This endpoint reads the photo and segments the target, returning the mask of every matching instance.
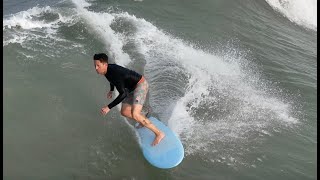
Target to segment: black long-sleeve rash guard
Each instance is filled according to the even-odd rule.
[[[108,105],[109,109],[110,109],[117,105],[125,99],[130,92],[134,90],[137,84],[142,77],[142,75],[136,72],[118,65],[114,64],[108,64],[107,72],[105,76],[110,83],[110,90],[113,91],[115,86],[119,93],[119,94],[115,100],[113,101]]]

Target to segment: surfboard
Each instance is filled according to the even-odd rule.
[[[142,150],[144,156],[147,161],[154,166],[160,168],[165,169],[172,168],[180,164],[184,157],[184,150],[183,146],[181,142],[174,132],[168,127],[160,121],[154,117],[147,118],[160,130],[165,133],[165,136],[160,143],[154,146],[151,145],[155,137],[155,135],[152,131],[145,127],[137,128],[136,129],[138,132],[140,139],[140,146]]]

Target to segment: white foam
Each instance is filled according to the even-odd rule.
[[[109,55],[113,56],[116,62],[121,65],[125,66],[126,65],[131,61],[129,56],[122,49],[124,44],[123,41],[123,37],[119,34],[113,31],[110,26],[113,21],[115,17],[111,14],[107,13],[97,13],[87,10],[86,7],[90,6],[90,4],[83,0],[72,0],[73,2],[76,6],[79,14],[86,22],[90,27],[94,33],[95,33],[102,38],[101,39],[103,42],[107,47]]]
[[[27,29],[44,28],[49,28],[55,26],[59,22],[64,22],[64,23],[70,20],[70,19],[65,17],[58,13],[59,19],[56,20],[51,22],[47,22],[43,21],[35,20],[35,17],[37,17],[42,13],[54,12],[55,11],[48,6],[40,8],[41,7],[34,7],[25,11],[18,12],[17,14],[12,15],[8,18],[4,19],[3,24],[3,29],[7,29],[6,28],[10,29],[16,27],[23,29]]]
[[[73,16],[64,16],[59,13],[58,10],[52,8],[48,6],[40,8],[41,7],[34,7],[25,11],[22,11],[5,17],[3,21],[4,38],[3,43],[3,47],[11,43],[17,43],[21,44],[26,41],[31,39],[34,40],[43,36],[30,32],[31,31],[36,31],[44,33],[46,37],[53,38],[57,40],[57,37],[53,37],[57,29],[61,25],[58,23],[68,23],[73,20]],[[58,15],[58,18],[52,21],[37,20],[37,18],[41,17],[43,13],[54,13]]]
[[[15,36],[6,40],[4,37],[3,42],[3,46],[6,46],[11,43],[16,43],[21,44],[27,39],[27,35],[23,35],[19,36]]]
[[[267,3],[273,8],[281,13],[291,21],[297,24],[316,31],[317,29],[317,0],[266,0]]]

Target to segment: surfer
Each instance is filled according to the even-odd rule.
[[[152,144],[153,146],[159,143],[166,135],[161,131],[145,116],[141,113],[146,97],[148,90],[148,84],[145,78],[137,72],[115,64],[108,64],[108,56],[104,53],[100,53],[93,56],[94,64],[97,73],[101,75],[105,76],[110,83],[110,90],[107,94],[107,98],[111,99],[115,86],[119,94],[108,106],[101,108],[101,114],[105,115],[115,106],[122,102],[121,115],[134,120],[138,122],[142,126],[146,127],[155,133],[155,138]]]

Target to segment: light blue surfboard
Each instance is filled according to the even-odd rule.
[[[145,159],[151,164],[156,167],[165,169],[172,168],[176,166],[181,162],[184,157],[184,149],[181,142],[171,129],[157,119],[153,117],[149,117],[150,121],[159,129],[167,135],[160,142],[160,143],[154,146],[151,145],[155,137],[155,135],[152,131],[145,127],[140,128],[136,129],[140,137],[140,146],[143,152]]]

